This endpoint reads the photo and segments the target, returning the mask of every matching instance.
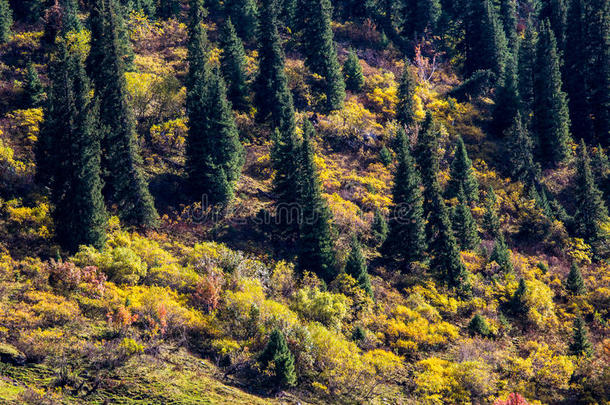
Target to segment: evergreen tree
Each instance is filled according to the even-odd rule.
[[[222,72],[227,84],[227,95],[234,108],[245,113],[249,108],[249,91],[247,83],[248,78],[246,71],[247,60],[245,51],[243,45],[236,32],[230,19],[227,19],[222,28],[220,39],[222,50],[220,61]]]
[[[406,126],[412,125],[415,121],[415,111],[416,107],[414,98],[417,82],[417,80],[412,70],[409,62],[405,60],[405,66],[398,89],[398,101],[396,111],[396,118],[401,125]]]
[[[275,328],[269,336],[269,340],[264,350],[259,357],[259,361],[263,369],[267,369],[272,361],[274,365],[274,379],[277,386],[282,387],[288,387],[296,385],[296,374],[294,362],[294,357],[290,351],[283,333],[279,330]]]
[[[238,34],[244,42],[248,42],[254,38],[258,27],[258,7],[255,0],[228,0],[224,2],[225,13],[232,21],[235,25]]]
[[[571,354],[578,356],[590,356],[593,351],[592,345],[588,338],[588,332],[585,323],[579,315],[575,320],[574,324],[573,333],[573,337],[569,347]]]
[[[460,187],[463,191],[468,205],[474,202],[478,201],[479,196],[478,189],[478,181],[474,175],[474,171],[472,167],[472,163],[468,156],[467,151],[461,136],[458,136],[453,160],[450,171],[450,178],[447,187],[446,196],[449,199],[457,197]]]
[[[518,286],[510,300],[509,305],[509,309],[512,315],[524,321],[529,310],[529,306],[526,299],[526,296],[528,292],[525,281],[522,277],[519,282]]]
[[[0,0],[0,44],[4,44],[10,39],[11,29],[13,22],[13,16],[11,7],[8,0]]]
[[[521,118],[521,114],[517,113],[510,128],[506,132],[508,136],[509,167],[510,173],[513,178],[526,184],[537,184],[540,173],[540,166],[535,162],[533,154],[534,147],[533,142],[526,128],[523,124]]]
[[[521,100],[521,115],[524,127],[530,128],[533,115],[534,103],[534,74],[536,58],[536,49],[537,37],[531,20],[527,20],[527,23],[523,40],[520,41],[520,45],[518,51],[518,93]]]
[[[410,35],[411,39],[417,39],[422,36],[427,32],[434,32],[442,12],[442,8],[440,0],[414,0],[410,1],[406,1],[405,8],[409,13],[407,15],[408,19],[404,24],[410,26],[411,31]]]
[[[603,193],[603,194],[607,196],[609,190],[608,187],[608,179],[610,172],[610,162],[600,143],[596,149],[591,160],[591,168],[594,176],[595,182]]]
[[[158,16],[165,19],[173,17],[179,15],[181,8],[181,0],[160,0],[157,9]]]
[[[507,60],[505,74],[501,80],[501,84],[496,91],[495,104],[493,112],[493,129],[497,136],[502,136],[514,121],[514,119],[521,107],[521,103],[518,91],[517,61],[518,45],[515,45],[516,53],[508,55]]]
[[[574,200],[576,207],[576,212],[574,215],[574,222],[576,235],[583,238],[587,243],[591,245],[595,254],[598,255],[604,252],[606,243],[608,236],[602,228],[603,224],[608,221],[608,211],[604,203],[602,194],[595,183],[591,168],[590,161],[584,141],[581,140],[580,151],[577,162],[577,173],[575,181],[575,191]]]
[[[326,107],[328,111],[341,109],[345,98],[345,85],[338,60],[331,27],[332,6],[329,0],[301,0],[302,4],[301,14],[302,40],[302,47],[307,67],[313,72],[321,76],[324,80],[322,86],[326,95]]]
[[[350,253],[347,259],[345,269],[345,273],[349,275],[355,279],[360,287],[370,296],[372,297],[373,293],[367,268],[366,260],[363,254],[361,246],[355,235],[352,239]]]
[[[186,154],[186,169],[191,190],[197,197],[205,195],[211,205],[226,204],[233,199],[235,184],[239,177],[243,163],[243,152],[231,107],[226,97],[226,88],[217,68],[212,73],[207,65],[207,40],[199,17],[203,11],[199,0],[194,0],[190,27],[188,60],[194,62],[189,67],[187,82],[187,112],[189,119],[189,127],[185,150]]]
[[[123,4],[125,11],[129,12],[134,11],[139,12],[151,17],[154,17],[156,13],[156,2],[153,0],[120,0]]]
[[[363,74],[362,68],[359,62],[356,52],[351,48],[347,59],[343,67],[343,72],[345,80],[346,89],[355,92],[360,92],[364,86],[365,80]]]
[[[487,337],[491,335],[491,331],[490,331],[488,323],[485,318],[478,314],[475,314],[471,320],[468,325],[468,330],[472,336],[477,335],[484,337]]]
[[[567,0],[542,0],[542,6],[538,17],[541,22],[548,19],[549,23],[557,42],[557,46],[559,50],[563,49],[566,27],[566,21],[568,9],[567,4]]]
[[[420,179],[409,151],[408,141],[404,130],[400,128],[397,134],[397,154],[398,160],[394,180],[394,184],[392,192],[392,205],[390,209],[389,232],[383,248],[386,255],[400,259],[405,266],[411,262],[421,260],[426,249],[425,230],[425,224],[423,216],[423,200],[420,188]]]
[[[577,264],[574,261],[571,265],[570,271],[566,280],[565,287],[568,292],[574,295],[581,295],[586,293],[586,289],[583,277],[579,268]]]
[[[497,201],[496,196],[492,187],[490,186],[488,190],[485,202],[485,209],[483,217],[483,228],[489,237],[493,238],[497,238],[500,234],[500,224],[496,206]]]
[[[299,246],[298,263],[301,271],[309,270],[315,273],[323,280],[329,283],[336,277],[335,258],[333,247],[331,224],[332,217],[326,202],[322,197],[321,188],[314,160],[314,151],[311,139],[316,135],[314,129],[310,121],[305,121],[303,139],[299,154],[298,183],[298,202],[301,209],[301,217],[299,231]]]
[[[75,31],[79,31],[83,28],[80,19],[78,18],[79,6],[77,0],[62,0],[63,11],[62,24],[62,30],[65,32]]]
[[[379,209],[376,209],[374,214],[373,221],[371,228],[371,232],[376,246],[381,246],[386,240],[389,233],[389,227],[387,221]]]
[[[460,185],[457,197],[458,199],[458,205],[453,209],[452,223],[455,236],[458,241],[459,245],[462,250],[472,250],[476,248],[480,242],[477,226],[476,222],[472,216],[472,213],[463,190]]]
[[[478,70],[492,70],[498,77],[502,77],[504,70],[505,60],[507,52],[507,46],[506,39],[502,25],[496,13],[495,8],[490,0],[474,0],[466,3],[466,13],[464,17],[464,23],[465,35],[463,43],[465,59],[464,65],[465,75],[469,76]]]
[[[115,0],[96,0],[92,7],[90,16],[91,38],[91,49],[88,60],[88,65],[95,91],[95,97],[99,103],[100,121],[103,136],[102,141],[102,166],[105,177],[104,193],[110,205],[116,205],[120,218],[128,224],[150,226],[155,224],[158,216],[141,168],[141,161],[136,140],[134,119],[127,98],[125,71],[119,43],[119,18],[117,14],[117,4]]]
[[[606,0],[591,0],[589,16],[587,19],[586,25],[591,29],[589,36],[589,59],[591,62],[588,70],[591,104],[591,109],[594,116],[594,129],[596,141],[608,145],[609,141],[610,127],[610,3]]]
[[[25,101],[26,105],[30,108],[35,108],[40,107],[43,101],[44,97],[44,89],[37,72],[32,63],[29,61],[27,68],[26,74],[24,82],[24,89]]]
[[[495,241],[493,250],[490,256],[490,262],[495,261],[499,265],[501,270],[505,272],[512,272],[514,268],[513,267],[511,255],[505,241],[504,235],[500,232],[498,236]]]
[[[95,119],[97,113],[90,96],[90,90],[81,55],[69,51],[62,41],[51,65],[49,99],[45,112],[45,120],[42,126],[37,151],[38,171],[46,171],[39,178],[44,180],[51,190],[51,200],[54,206],[53,215],[57,238],[63,248],[72,253],[78,250],[80,245],[92,245],[97,248],[101,248],[105,239],[106,214],[102,194],[102,185],[100,177],[100,144]]]
[[[560,72],[560,60],[557,51],[555,38],[548,21],[544,21],[541,26],[540,35],[537,45],[537,55],[535,71],[534,96],[534,119],[539,148],[538,153],[544,167],[552,167],[566,159],[570,154],[569,148],[570,134],[569,129],[570,123],[566,96],[562,89],[562,82]]]
[[[500,14],[502,23],[504,30],[505,36],[509,47],[514,56],[516,56],[515,47],[518,43],[517,22],[518,17],[517,12],[517,0],[501,0],[500,5]]]

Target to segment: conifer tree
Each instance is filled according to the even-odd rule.
[[[604,195],[607,196],[609,191],[609,187],[608,180],[610,173],[610,162],[600,143],[596,149],[591,160],[591,167],[594,177],[596,183]]]
[[[505,75],[501,78],[501,83],[496,92],[495,103],[493,113],[493,129],[497,136],[502,136],[514,121],[514,119],[521,107],[521,103],[518,91],[517,61],[518,45],[515,45],[515,53],[508,55],[506,65]]]
[[[521,102],[521,114],[523,125],[527,128],[531,128],[531,123],[533,115],[534,101],[534,74],[536,59],[536,49],[537,37],[531,20],[528,18],[523,40],[520,41],[520,45],[518,51],[518,92]]]
[[[307,67],[314,73],[318,74],[324,79],[323,88],[326,95],[326,109],[330,111],[342,108],[345,96],[345,85],[338,60],[331,26],[332,8],[330,0],[302,0],[301,16],[302,38],[302,47]]]
[[[363,74],[362,68],[356,53],[352,48],[348,55],[348,57],[343,67],[343,72],[345,80],[346,89],[355,92],[360,92],[364,85],[365,80]]]
[[[363,289],[369,296],[373,296],[372,288],[370,282],[370,278],[367,269],[366,259],[363,254],[361,246],[355,235],[352,239],[350,253],[347,260],[344,272],[354,278],[358,283],[359,287]]]
[[[314,159],[314,151],[311,139],[316,135],[314,129],[310,121],[305,121],[303,132],[303,140],[299,151],[298,186],[298,202],[301,209],[301,217],[299,229],[299,244],[298,263],[301,271],[309,270],[315,273],[323,280],[329,283],[336,277],[335,258],[333,245],[331,223],[332,219],[330,211],[323,197]]]
[[[75,31],[79,31],[82,29],[82,25],[78,17],[79,7],[77,0],[62,0],[63,11],[62,24],[62,31],[66,32]]]
[[[490,262],[495,261],[500,267],[502,271],[506,272],[510,272],[514,269],[510,252],[506,244],[504,236],[501,231],[495,241],[493,250],[490,256]]]
[[[475,314],[471,320],[468,325],[468,329],[471,335],[479,335],[483,337],[487,337],[491,335],[491,331],[490,331],[488,323],[484,317],[479,314]]]
[[[409,62],[405,60],[405,67],[398,88],[398,101],[396,109],[396,118],[401,125],[405,126],[409,126],[413,124],[415,120],[415,109],[416,109],[414,97],[417,83],[417,80],[412,70]]]
[[[0,0],[0,44],[4,44],[10,39],[11,29],[13,22],[13,14],[8,0]]]
[[[387,221],[379,209],[376,209],[374,214],[373,221],[371,228],[371,232],[376,246],[380,246],[386,241],[389,231],[389,227]]]
[[[403,23],[411,27],[410,39],[417,39],[422,36],[424,33],[429,31],[434,32],[442,12],[441,0],[413,0],[411,1],[406,1],[405,8],[409,13],[406,15],[410,18]]]
[[[586,23],[592,31],[589,35],[589,56],[591,64],[588,70],[591,104],[591,109],[594,116],[594,129],[596,141],[608,145],[608,134],[610,134],[610,3],[606,0],[592,0],[590,4],[590,13]]]
[[[435,194],[440,192],[440,185],[438,181],[439,166],[437,130],[437,126],[431,114],[428,110],[423,124],[419,132],[415,152],[416,161],[419,167],[424,188],[424,210],[427,217],[431,211],[430,202]]]
[[[521,118],[521,114],[517,113],[513,120],[513,122],[506,132],[508,137],[509,167],[510,174],[514,179],[522,182],[527,185],[537,183],[540,173],[540,166],[535,162],[533,154],[534,147],[533,142],[529,134],[527,129],[523,124]]]
[[[563,48],[566,28],[566,21],[568,9],[567,4],[567,0],[543,0],[541,9],[538,16],[540,21],[548,20],[551,28],[556,39],[558,50],[562,50]]]
[[[269,340],[264,350],[259,357],[259,361],[263,369],[267,369],[272,361],[274,365],[274,379],[277,386],[282,387],[288,387],[296,385],[296,374],[294,362],[294,357],[290,351],[283,333],[279,330],[275,328],[269,336]]]
[[[500,14],[503,27],[508,46],[515,57],[515,47],[518,43],[517,24],[517,0],[501,0],[500,5]]]
[[[44,97],[44,89],[37,72],[32,63],[30,61],[27,67],[26,74],[24,82],[24,89],[25,101],[26,105],[30,108],[35,108],[40,107],[43,101]]]
[[[575,181],[575,191],[574,200],[576,207],[576,212],[574,215],[574,222],[576,234],[592,246],[594,253],[598,255],[605,251],[605,247],[608,236],[601,226],[608,221],[608,211],[601,192],[595,183],[586,146],[581,139],[580,149],[577,162],[577,173]]]
[[[574,261],[571,265],[569,273],[566,280],[565,287],[568,292],[574,295],[581,295],[586,293],[586,289],[583,277],[579,268],[577,264]]]
[[[462,250],[472,250],[476,248],[480,241],[476,222],[472,216],[472,212],[462,188],[460,186],[457,197],[458,201],[458,205],[453,209],[452,223],[456,238]]]
[[[91,49],[88,62],[96,99],[99,103],[100,121],[103,136],[102,141],[102,168],[105,175],[105,184],[104,193],[110,205],[116,205],[119,217],[128,224],[146,226],[154,225],[158,217],[141,168],[141,161],[136,140],[134,119],[127,98],[125,71],[119,47],[117,5],[116,0],[96,0],[92,8],[90,17],[91,37]]]
[[[222,50],[220,60],[222,72],[227,84],[227,98],[231,101],[233,108],[243,112],[247,111],[249,107],[249,91],[247,81],[248,79],[246,71],[247,60],[243,44],[238,37],[236,32],[230,19],[227,19],[222,28],[220,39]]]
[[[569,347],[571,354],[578,356],[589,356],[593,353],[593,349],[588,337],[588,332],[585,323],[579,315],[575,320],[573,330],[573,334],[572,341]]]
[[[544,21],[541,27],[539,39],[537,45],[537,55],[535,71],[534,94],[534,123],[539,146],[538,155],[544,167],[553,167],[567,158],[570,152],[569,148],[570,134],[569,129],[570,123],[566,96],[562,89],[562,83],[560,71],[560,61],[557,49],[555,38],[548,21]]]
[[[512,315],[524,321],[529,310],[527,300],[526,301],[528,290],[524,279],[521,277],[517,288],[513,294],[509,303],[509,309]]]
[[[493,238],[497,238],[500,234],[500,224],[496,206],[497,201],[495,193],[492,187],[490,186],[487,193],[485,203],[485,209],[483,217],[483,228],[489,237]]]
[[[233,22],[239,36],[244,42],[248,42],[254,38],[258,27],[258,7],[255,0],[228,0],[224,2],[225,13]]]
[[[157,12],[158,16],[165,19],[173,17],[180,13],[181,5],[181,0],[160,0],[158,5]]]
[[[423,213],[423,200],[420,188],[420,177],[415,168],[413,160],[409,152],[409,146],[404,129],[400,128],[397,133],[397,165],[394,177],[394,184],[392,192],[392,205],[390,209],[389,228],[388,236],[383,247],[384,252],[388,256],[397,258],[403,261],[403,268],[410,262],[421,260],[426,249],[425,228]]]
[[[101,248],[105,239],[106,214],[102,194],[102,185],[100,177],[100,141],[95,120],[97,112],[90,97],[90,90],[81,55],[68,51],[66,44],[62,41],[51,65],[49,98],[37,148],[38,171],[45,171],[39,178],[45,180],[51,191],[51,200],[54,204],[53,217],[58,241],[64,249],[73,253],[82,245],[92,245],[97,248]]]
[[[468,156],[467,151],[461,136],[458,136],[456,144],[453,162],[452,161],[450,172],[450,178],[447,186],[446,197],[450,199],[458,196],[459,189],[462,189],[468,205],[478,201],[479,196],[478,189],[478,181],[474,175],[474,171],[472,167],[472,163]]]

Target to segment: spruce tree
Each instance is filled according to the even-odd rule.
[[[565,160],[570,154],[569,148],[570,134],[569,129],[570,123],[566,96],[562,89],[562,83],[560,71],[561,64],[557,50],[555,38],[548,21],[544,21],[541,27],[539,39],[537,45],[537,54],[535,71],[534,94],[534,117],[535,129],[538,140],[538,155],[544,167],[552,167]]]
[[[83,28],[80,20],[78,16],[79,8],[78,0],[62,0],[63,11],[62,22],[62,30],[65,32],[75,31],[79,31]]]
[[[167,19],[179,15],[181,8],[181,0],[160,0],[157,9],[157,13],[160,18]]]
[[[528,290],[524,279],[521,277],[517,288],[513,294],[508,304],[509,305],[509,309],[512,315],[524,321],[527,314],[529,310],[529,306],[527,302],[527,296]]]
[[[568,292],[574,295],[581,295],[586,293],[586,289],[583,277],[579,268],[577,264],[574,261],[571,265],[570,270],[565,283],[565,287]]]
[[[579,315],[575,320],[573,330],[573,334],[572,341],[569,347],[571,354],[577,356],[589,356],[593,353],[593,349],[588,337],[588,332],[585,323]]]
[[[594,177],[596,183],[604,195],[608,197],[609,188],[610,162],[600,143],[596,149],[591,160],[591,167]]]
[[[496,205],[497,201],[495,193],[492,187],[490,186],[487,193],[485,203],[485,209],[483,217],[483,228],[487,235],[492,238],[497,238],[500,234],[500,223],[497,211]]]
[[[435,194],[440,193],[440,185],[437,177],[439,172],[438,139],[438,131],[437,126],[430,112],[428,110],[423,124],[419,132],[415,152],[416,160],[419,167],[424,188],[424,212],[427,217],[431,211],[431,201]]]
[[[341,109],[343,105],[345,96],[345,85],[338,60],[331,26],[332,8],[330,0],[302,0],[301,16],[302,38],[302,47],[305,58],[305,63],[312,72],[321,76],[324,80],[322,85],[326,98],[326,110],[330,111]]]
[[[227,19],[222,28],[220,39],[222,50],[220,61],[222,72],[227,84],[227,96],[235,109],[243,112],[247,112],[249,108],[249,91],[247,81],[248,79],[246,69],[247,62],[246,55],[243,44],[238,37],[236,32],[230,19]]]
[[[238,34],[244,42],[249,42],[254,38],[258,27],[258,7],[255,0],[228,0],[224,2],[225,13],[232,21],[235,25]]]
[[[534,149],[534,145],[526,127],[522,122],[520,113],[516,113],[518,114],[513,118],[513,122],[506,132],[508,139],[508,146],[509,158],[508,160],[510,173],[514,180],[520,181],[527,185],[537,184],[540,174],[540,168],[539,164],[535,162],[533,153]]]
[[[518,91],[517,61],[518,45],[515,45],[515,53],[508,56],[507,58],[505,74],[501,79],[501,83],[496,92],[495,103],[493,113],[493,121],[492,126],[497,136],[502,136],[514,121],[514,119],[521,107],[521,103]]]
[[[477,226],[476,222],[472,216],[472,212],[462,188],[460,186],[457,197],[458,199],[458,205],[453,209],[452,221],[453,229],[461,250],[472,250],[476,248],[480,242]]]
[[[403,268],[411,262],[421,260],[426,249],[425,228],[423,213],[423,200],[420,188],[420,177],[415,168],[414,162],[409,152],[409,144],[404,130],[400,128],[397,134],[397,165],[394,177],[394,184],[392,192],[392,205],[390,209],[389,228],[388,236],[383,246],[383,250],[387,256],[397,258],[403,262]]]
[[[8,0],[0,0],[0,45],[6,43],[10,39],[11,29],[13,22],[13,16],[11,8]]]
[[[526,24],[526,28],[524,34],[524,38],[520,41],[520,45],[518,49],[518,92],[521,102],[521,114],[523,125],[527,128],[531,128],[531,123],[533,115],[534,103],[534,73],[536,61],[536,50],[537,36],[533,26],[532,21],[528,19]]]
[[[504,236],[501,231],[495,241],[493,250],[490,256],[490,262],[495,261],[500,267],[503,272],[512,272],[514,269],[510,252],[506,244]]]
[[[557,42],[558,50],[562,50],[563,48],[566,28],[566,20],[568,9],[567,4],[568,0],[543,0],[541,9],[538,16],[539,20],[542,21],[548,19],[549,23]]]
[[[513,52],[513,56],[515,56],[515,47],[518,43],[517,23],[518,18],[517,11],[517,0],[500,0],[500,13],[501,19],[509,49]]]
[[[459,189],[461,188],[465,196],[467,205],[478,201],[479,197],[478,188],[478,181],[474,175],[474,171],[472,167],[472,163],[468,156],[467,151],[461,136],[458,136],[453,160],[450,171],[450,178],[447,186],[446,197],[450,199],[458,196]]]
[[[590,3],[590,11],[587,20],[587,24],[591,31],[588,37],[590,66],[588,70],[591,105],[591,109],[594,116],[594,127],[595,137],[597,142],[604,142],[605,146],[609,144],[610,124],[610,3],[606,0],[592,0]]]
[[[44,98],[44,89],[37,72],[32,63],[30,61],[27,67],[26,74],[24,82],[24,89],[25,103],[28,108],[36,108],[41,106]]]
[[[134,225],[151,226],[155,224],[158,217],[141,168],[141,160],[136,139],[134,119],[127,98],[125,71],[120,51],[118,32],[119,17],[117,15],[117,4],[115,0],[96,0],[93,4],[90,17],[91,37],[91,49],[88,61],[88,65],[95,91],[95,99],[99,102],[100,122],[102,130],[102,166],[105,177],[104,193],[110,205],[116,205],[119,216],[125,223]]]
[[[484,317],[479,314],[475,314],[471,320],[468,325],[468,330],[472,336],[477,335],[484,337],[487,337],[491,335],[491,331],[490,331],[488,323]]]
[[[577,162],[577,173],[575,181],[575,191],[574,200],[576,207],[576,212],[574,215],[574,226],[576,235],[583,238],[587,243],[591,245],[595,254],[599,256],[606,250],[606,244],[608,237],[602,226],[608,219],[608,211],[603,199],[603,195],[597,186],[591,169],[590,160],[584,141],[581,141],[580,149]]]
[[[414,97],[417,84],[417,80],[409,62],[405,60],[405,65],[398,89],[398,101],[396,109],[396,118],[401,125],[406,126],[412,125],[415,121],[415,111],[416,107]]]
[[[53,216],[57,238],[61,246],[71,253],[76,252],[80,245],[92,245],[97,248],[102,248],[105,238],[106,213],[102,195],[102,183],[100,177],[100,141],[96,123],[97,111],[90,97],[90,90],[81,55],[69,51],[62,40],[50,68],[51,86],[49,92],[49,99],[45,112],[37,149],[38,170],[45,172],[37,178],[45,180],[51,191],[51,200],[54,206]]]
[[[368,295],[372,297],[373,293],[367,268],[366,260],[363,254],[361,246],[355,235],[352,239],[350,253],[346,261],[345,272],[356,280],[360,288],[362,288]]]
[[[314,151],[311,138],[315,137],[315,130],[309,121],[305,121],[303,131],[303,140],[299,151],[298,186],[298,201],[301,211],[299,231],[299,244],[298,263],[301,271],[309,270],[313,272],[329,284],[337,275],[333,244],[331,224],[332,218],[331,213],[322,195],[321,188],[314,159]]]
[[[259,362],[263,369],[267,369],[272,361],[274,365],[274,376],[275,384],[279,387],[288,387],[296,385],[296,374],[294,362],[294,357],[290,351],[283,333],[278,329],[274,329],[270,335],[268,342],[264,350],[259,357]]]
[[[343,67],[343,72],[345,80],[346,89],[356,93],[361,91],[364,85],[365,81],[360,63],[355,50],[350,49],[347,59]]]
[[[376,209],[374,214],[373,221],[371,227],[371,232],[376,246],[380,246],[386,241],[389,231],[389,227],[387,221],[379,209]]]

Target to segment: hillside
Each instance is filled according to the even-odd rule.
[[[386,0],[382,1],[322,0],[0,0],[0,403],[19,404],[610,404],[610,164],[606,154],[610,138],[610,4],[604,0]]]

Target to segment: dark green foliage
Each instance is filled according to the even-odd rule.
[[[487,235],[492,238],[497,238],[500,233],[500,223],[497,211],[496,204],[497,203],[496,196],[492,187],[490,186],[487,193],[485,201],[485,209],[483,217],[483,228]]]
[[[30,23],[37,23],[42,16],[45,9],[48,5],[44,0],[8,0],[12,9],[14,13],[14,18],[17,20],[21,20]]]
[[[235,184],[239,177],[243,163],[243,149],[239,141],[239,136],[230,104],[227,100],[224,82],[217,68],[212,73],[207,65],[207,40],[199,16],[204,13],[199,0],[193,0],[189,40],[189,63],[194,62],[189,67],[187,82],[187,112],[189,119],[189,127],[185,150],[186,154],[186,169],[191,190],[194,196],[203,198],[212,205],[229,203],[234,195]]]
[[[466,3],[466,14],[464,17],[464,23],[465,35],[463,43],[465,58],[464,66],[465,74],[468,77],[478,70],[491,69],[498,77],[502,77],[504,71],[505,61],[507,54],[507,45],[503,27],[497,15],[491,0],[474,0]]]
[[[568,9],[567,4],[569,0],[543,0],[541,9],[538,18],[542,21],[548,19],[550,23],[550,28],[552,29],[557,42],[558,49],[563,49],[566,27],[566,21]]]
[[[424,187],[424,208],[427,216],[430,212],[429,203],[434,195],[440,192],[440,185],[438,181],[439,166],[438,145],[438,130],[431,113],[428,110],[423,124],[419,132],[415,152],[416,161],[419,167]]]
[[[362,248],[357,238],[354,236],[351,243],[351,250],[346,262],[345,273],[349,275],[355,279],[360,287],[370,296],[372,297],[373,293],[367,268],[367,263],[362,251]]]
[[[590,51],[588,56],[591,63],[589,70],[589,78],[591,101],[591,107],[594,118],[594,131],[597,142],[604,142],[606,146],[609,142],[610,126],[610,3],[606,0],[594,0],[590,2],[590,9],[586,23],[590,30],[588,43]]]
[[[467,204],[471,204],[479,200],[478,185],[478,181],[474,175],[474,171],[472,167],[472,163],[468,156],[467,151],[461,136],[458,136],[455,149],[454,158],[451,165],[450,176],[446,191],[446,197],[449,199],[457,197],[461,188],[462,190]]]
[[[309,121],[305,121],[303,131],[303,140],[299,151],[298,186],[298,201],[301,211],[299,231],[299,244],[298,263],[301,271],[311,271],[318,275],[321,279],[329,283],[337,276],[331,226],[332,217],[326,202],[322,196],[320,184],[314,160],[314,151],[311,139],[315,137],[315,130]]]
[[[513,123],[515,118],[521,107],[520,97],[518,92],[517,57],[512,54],[507,57],[505,74],[502,78],[501,83],[496,92],[495,103],[493,114],[493,129],[497,136],[502,136],[509,127]],[[516,45],[516,52],[518,49],[518,45]]]
[[[0,44],[3,44],[9,41],[11,31],[11,27],[13,23],[13,16],[11,8],[8,0],[0,0]]]
[[[409,145],[404,130],[400,128],[397,134],[397,156],[398,160],[395,174],[392,195],[392,205],[390,209],[389,228],[389,233],[383,247],[385,254],[403,261],[404,268],[410,262],[421,260],[426,249],[425,228],[423,213],[423,200],[420,188],[420,178],[415,168],[414,162],[409,152]]]
[[[586,287],[580,270],[577,264],[574,261],[571,265],[569,273],[565,283],[565,287],[568,292],[574,295],[581,295],[586,293]]]
[[[383,215],[380,210],[376,209],[374,214],[373,221],[371,226],[371,230],[372,236],[376,246],[380,246],[386,241],[389,231],[389,227],[386,219]]]
[[[96,0],[92,7],[90,16],[91,38],[91,50],[87,62],[94,87],[96,99],[99,103],[100,119],[102,137],[102,166],[105,183],[104,193],[110,206],[115,204],[120,217],[126,224],[149,226],[154,225],[158,217],[141,168],[141,161],[136,140],[135,124],[127,98],[125,71],[119,40],[119,30],[120,18],[117,14],[117,4],[115,0]]]
[[[598,145],[594,154],[591,160],[591,168],[594,175],[595,181],[598,186],[606,196],[608,192],[608,178],[610,174],[610,162],[601,145]]]
[[[392,156],[390,152],[386,146],[383,146],[380,151],[379,153],[379,157],[384,166],[389,166],[392,162]]]
[[[326,97],[326,110],[330,111],[342,108],[345,96],[345,85],[338,60],[331,27],[332,8],[330,0],[302,0],[300,13],[302,32],[302,47],[305,58],[305,63],[312,72],[318,74],[324,79],[321,85]]]
[[[418,39],[423,36],[425,32],[434,32],[442,12],[441,0],[405,0],[399,3],[402,3],[402,34],[406,41]]]
[[[527,287],[523,278],[521,278],[518,286],[514,293],[509,302],[509,309],[512,315],[519,319],[524,320],[529,310],[528,302],[526,301]]]
[[[28,108],[35,108],[40,107],[44,99],[44,89],[37,72],[32,63],[29,61],[27,68],[26,74],[24,82],[24,89],[25,103]]]
[[[254,38],[258,27],[258,7],[255,0],[226,0],[224,3],[225,13],[232,21],[235,25],[238,34],[244,42],[248,42]]]
[[[468,326],[469,333],[473,336],[478,335],[483,337],[487,337],[491,335],[491,330],[490,332],[489,326],[486,319],[482,316],[476,313],[469,323]]]
[[[156,13],[156,4],[155,0],[120,0],[124,7],[126,11],[134,11],[146,14],[147,16],[154,17]]]
[[[510,173],[514,180],[518,180],[526,184],[533,184],[537,183],[540,173],[540,169],[539,164],[535,162],[533,153],[534,149],[534,145],[530,135],[527,129],[524,125],[521,119],[521,114],[517,112],[517,115],[513,118],[513,122],[506,132],[508,139],[508,147],[509,157],[508,161]]]
[[[290,351],[283,333],[279,330],[275,328],[269,336],[269,340],[264,350],[259,357],[259,362],[263,369],[267,369],[273,361],[274,381],[278,387],[288,387],[296,385],[296,374],[294,362],[294,357]]]
[[[536,60],[536,47],[537,37],[531,20],[528,19],[523,40],[521,40],[518,53],[518,93],[521,100],[521,115],[524,125],[529,128],[533,116],[534,100],[534,72]]]
[[[220,60],[222,72],[227,84],[227,98],[231,101],[233,108],[245,112],[249,110],[249,91],[247,81],[248,79],[246,71],[247,60],[243,44],[238,37],[236,32],[230,19],[227,19],[223,25],[220,37],[220,42],[222,49]]]
[[[517,56],[514,53],[515,47],[518,43],[517,24],[518,20],[517,9],[517,0],[500,0],[500,13],[501,19],[508,45],[509,49],[513,52],[513,56]]]
[[[576,212],[574,215],[574,225],[576,234],[592,246],[594,252],[598,255],[606,250],[606,244],[608,236],[601,226],[608,220],[608,210],[603,200],[603,196],[596,184],[591,168],[590,159],[584,141],[581,140],[580,150],[578,154],[574,201],[576,206]]]
[[[503,272],[510,272],[514,270],[511,255],[506,244],[504,236],[501,232],[495,241],[493,250],[489,258],[490,262],[495,261],[500,267]]]
[[[346,89],[355,92],[360,92],[364,85],[365,81],[361,65],[360,65],[358,57],[355,51],[351,49],[348,55],[348,57],[343,67],[343,72],[345,80]]]
[[[573,330],[573,334],[572,341],[569,347],[571,354],[578,356],[590,356],[593,352],[593,348],[591,343],[588,337],[588,331],[585,323],[579,315],[575,320]]]
[[[490,92],[497,78],[496,74],[490,70],[477,70],[466,80],[461,84],[453,89],[448,94],[449,96],[454,97],[459,101],[466,101],[470,99],[479,97]]]
[[[63,11],[62,22],[62,30],[65,32],[75,31],[79,31],[82,29],[82,25],[78,16],[79,9],[79,5],[77,0],[62,0]]]
[[[415,121],[415,111],[416,107],[414,98],[417,80],[409,62],[406,60],[404,70],[398,88],[398,102],[396,108],[396,118],[401,125],[406,126],[412,125]]]
[[[358,342],[363,341],[366,337],[366,333],[363,327],[359,326],[355,327],[352,333],[352,340]]]
[[[165,19],[173,17],[179,15],[181,7],[181,0],[160,0],[157,9],[157,13],[159,17]]]
[[[535,131],[538,138],[538,155],[544,167],[553,167],[567,158],[570,153],[569,148],[570,134],[569,129],[570,123],[566,96],[562,89],[562,83],[560,71],[560,61],[553,32],[550,28],[548,21],[544,21],[541,27],[540,34],[537,46],[537,55],[535,71],[534,94],[534,115]]]
[[[458,200],[458,205],[453,209],[452,222],[454,232],[459,245],[462,250],[472,250],[476,248],[480,242],[476,221],[474,219],[469,205],[461,187],[460,188],[457,196]]]
[[[42,126],[37,151],[39,177],[51,189],[51,200],[54,205],[53,216],[57,238],[62,247],[73,254],[81,245],[91,245],[101,249],[105,239],[106,212],[102,195],[102,183],[100,177],[100,142],[96,119],[97,112],[90,97],[90,89],[81,56],[77,54],[71,54],[64,43],[60,43],[59,49],[51,66],[50,78],[52,84],[49,91],[49,101],[45,111],[45,120]]]

